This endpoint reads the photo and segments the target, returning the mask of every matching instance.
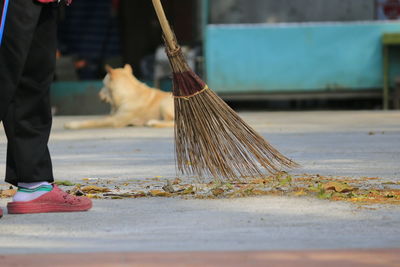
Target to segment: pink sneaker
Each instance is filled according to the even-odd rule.
[[[77,197],[69,194],[63,191],[55,185],[53,185],[53,190],[31,201],[23,202],[9,202],[7,205],[8,213],[11,214],[43,213],[56,212],[72,212],[85,211],[89,210],[92,206],[92,202],[89,198],[85,197]]]
[[[0,209],[0,218],[2,218],[3,214],[3,212],[1,208]]]

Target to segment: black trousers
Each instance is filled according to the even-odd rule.
[[[8,142],[7,151],[6,182],[16,185],[21,182],[53,181],[52,165],[48,145],[48,141],[51,129],[52,119],[49,90],[54,74],[57,43],[57,9],[55,4],[41,4],[33,0],[10,0],[5,20],[3,37],[0,49],[0,119],[3,123]],[[3,5],[5,0],[0,0],[0,9]]]

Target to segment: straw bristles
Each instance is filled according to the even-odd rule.
[[[196,177],[200,179],[210,177],[219,180],[239,180],[264,176],[265,172],[274,173],[286,168],[291,168],[299,165],[284,156],[270,145],[267,141],[248,125],[219,97],[190,69],[177,43],[173,48],[167,46],[167,52],[173,71],[173,79],[174,85],[173,92],[175,99],[175,144],[177,169],[182,174]]]
[[[253,178],[265,175],[265,171],[272,173],[280,171],[284,168],[296,167],[297,164],[284,156],[271,146],[267,141],[248,125],[220,98],[212,90],[208,89],[203,92],[187,99],[175,98],[175,138],[177,167],[180,173],[200,178],[211,177],[218,180],[241,180],[245,178]]]

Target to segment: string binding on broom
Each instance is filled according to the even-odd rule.
[[[175,98],[187,99],[203,92],[208,89],[207,84],[191,70],[184,57],[183,52],[181,47],[177,44],[175,35],[173,33],[174,47],[166,46],[166,53],[169,59],[170,63],[173,73],[173,94]],[[164,35],[164,41],[166,38]]]
[[[174,96],[174,98],[182,99],[187,100],[189,100],[189,98],[193,97],[200,94],[204,92],[204,91],[209,89],[210,88],[206,85],[202,90],[195,93],[191,95],[187,96]]]

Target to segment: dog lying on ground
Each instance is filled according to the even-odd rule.
[[[172,94],[153,88],[149,87],[135,78],[130,65],[125,65],[124,68],[120,68],[114,69],[108,66],[106,68],[107,74],[103,81],[104,86],[99,94],[100,98],[111,105],[111,115],[98,119],[83,121],[73,121],[65,124],[65,128],[70,129],[104,128],[106,127],[113,128],[117,128],[129,126],[169,127],[174,126],[174,107]]]

